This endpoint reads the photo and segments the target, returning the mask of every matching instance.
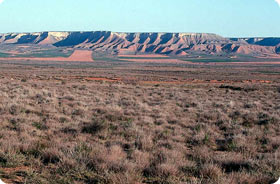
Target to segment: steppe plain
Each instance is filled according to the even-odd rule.
[[[2,56],[0,64],[0,178],[7,183],[113,183],[117,184],[146,183],[160,184],[179,183],[228,183],[269,184],[275,182],[280,177],[280,68],[278,59],[256,58],[241,57],[237,59],[224,57],[198,58],[155,55],[116,55],[112,56],[94,55],[88,50],[66,50],[46,51],[22,57]]]

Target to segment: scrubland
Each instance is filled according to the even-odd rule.
[[[136,80],[132,82],[112,82],[85,80],[81,78],[58,78],[64,74],[73,75],[73,70],[62,69],[54,74],[54,70],[48,68],[43,71],[50,71],[49,75],[36,76],[37,70],[28,68],[9,72],[0,70],[0,178],[9,183],[75,183],[79,184],[88,183],[98,183],[131,184],[150,183],[154,184],[189,183],[197,184],[204,183],[246,183],[250,184],[257,183],[262,184],[275,182],[280,175],[280,86],[278,82],[266,83],[255,82],[245,83],[235,81],[235,76],[232,76],[232,82],[222,83],[201,82],[195,83],[141,83]]]

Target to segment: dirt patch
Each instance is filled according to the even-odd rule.
[[[58,57],[40,58],[33,57],[25,58],[0,58],[0,60],[26,60],[43,61],[69,61],[86,62],[91,62],[93,61],[92,56],[92,51],[84,50],[75,50],[73,54],[69,57],[68,58],[62,57]]]
[[[138,83],[143,84],[150,84],[154,85],[159,84],[184,84],[189,82],[186,81],[141,81]]]
[[[7,53],[7,51],[4,53],[10,54],[17,55],[15,54],[20,54],[20,52],[16,51],[8,51]]]
[[[103,81],[112,82],[116,82],[121,81],[121,78],[108,78],[94,77],[88,77],[83,79],[86,79],[84,80],[93,81]]]
[[[69,57],[68,57],[66,61],[93,61],[92,56],[92,51],[84,50],[75,50],[73,54]]]

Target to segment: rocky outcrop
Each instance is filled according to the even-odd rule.
[[[171,55],[184,56],[195,53],[198,54],[223,54],[227,55],[231,54],[233,55],[238,54],[258,56],[269,55],[279,55],[280,51],[280,38],[225,38],[215,34],[199,33],[119,33],[107,31],[97,31],[93,32],[51,32],[29,33],[18,33],[0,34],[0,44],[28,44],[51,45],[58,47],[66,47],[86,49],[92,50],[98,52],[103,52],[113,54],[126,54],[149,53]]]

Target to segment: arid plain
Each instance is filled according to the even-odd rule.
[[[214,183],[252,183],[268,184],[276,181],[280,171],[280,133],[279,129],[280,111],[280,69],[277,62],[254,63],[232,62],[194,62],[152,55],[132,56],[121,55],[113,57],[93,57],[93,61],[85,62],[67,61],[58,61],[35,59],[1,59],[0,66],[0,177],[6,183],[112,183],[120,184],[143,183]],[[75,56],[80,55],[77,50]]]

